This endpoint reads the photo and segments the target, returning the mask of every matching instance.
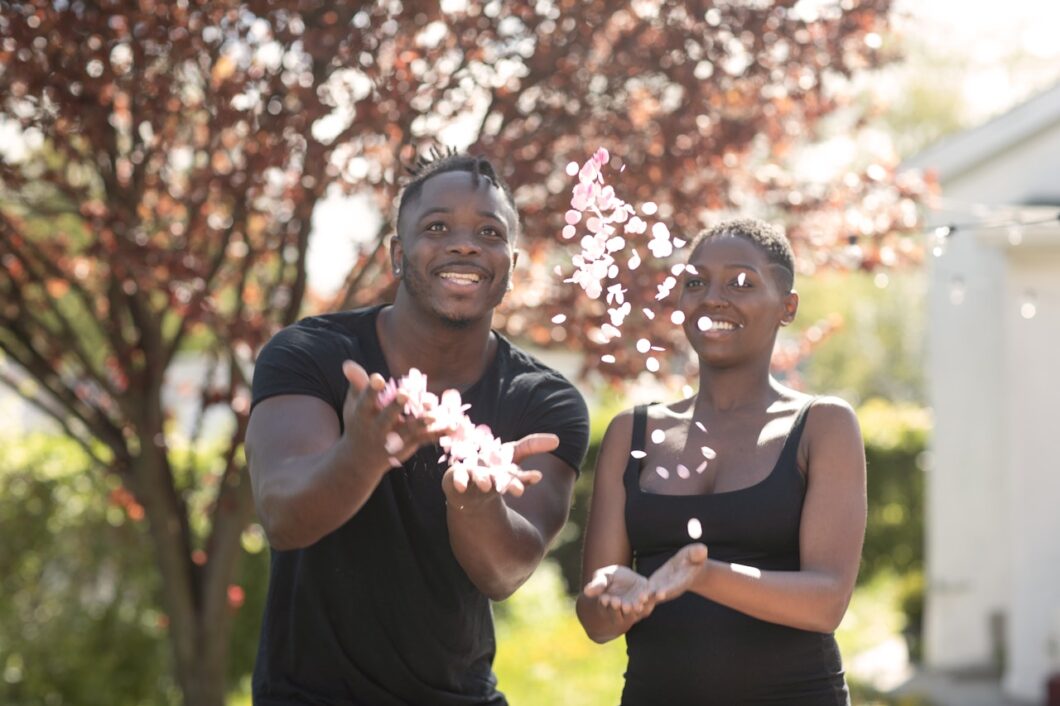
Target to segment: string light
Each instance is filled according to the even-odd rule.
[[[1042,225],[1060,222],[1060,212],[1053,216],[1031,220],[1012,220],[1000,222],[974,222],[939,226],[930,231],[930,245],[933,256],[939,257],[944,254],[948,243],[955,234],[963,230],[974,231],[1005,229],[1008,244],[1013,247],[1019,246],[1023,242],[1025,229],[1030,226]],[[1024,292],[1019,305],[1019,315],[1026,320],[1034,319],[1037,314],[1037,298],[1035,290],[1029,289]],[[966,288],[963,278],[955,276],[949,281],[949,299],[954,306],[961,305],[966,298]]]
[[[966,293],[964,281],[960,276],[954,276],[950,282],[949,297],[952,304],[959,305],[963,303]]]
[[[1034,318],[1037,312],[1036,301],[1036,294],[1034,290],[1029,289],[1025,291],[1020,307],[1020,315],[1025,319],[1030,319]]]

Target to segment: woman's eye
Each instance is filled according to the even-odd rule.
[[[690,277],[685,280],[685,288],[695,288],[703,286],[703,280],[699,278],[695,277]]]
[[[499,229],[495,227],[491,226],[484,226],[480,232],[484,235],[488,237],[494,238],[503,237]]]

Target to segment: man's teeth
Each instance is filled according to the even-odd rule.
[[[737,328],[735,324],[729,322],[714,320],[712,328],[715,330],[734,330]]]
[[[477,283],[481,281],[481,277],[478,274],[464,273],[442,272],[440,276],[445,279],[456,282],[465,283]]]

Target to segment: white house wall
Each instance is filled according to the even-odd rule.
[[[1004,475],[1004,429],[998,414],[1003,402],[1003,384],[996,372],[1002,370],[1003,350],[994,322],[1001,322],[1003,266],[999,255],[970,237],[956,235],[944,255],[931,261],[931,286],[929,291],[928,384],[933,410],[932,458],[927,478],[928,510],[926,520],[928,574],[924,656],[930,665],[944,669],[989,667],[997,647],[993,619],[1006,606],[1008,545]],[[958,278],[963,284],[963,300],[956,304],[952,297]]]
[[[1004,688],[1010,695],[1040,702],[1047,674],[1060,668],[1060,412],[1060,239],[1060,225],[1042,227],[1018,245],[1009,244],[1005,230],[958,230],[944,255],[930,262],[928,388],[935,419],[928,486],[927,545],[928,594],[925,621],[925,660],[933,667],[965,670],[1005,665]],[[1022,134],[989,155],[981,148],[994,137],[1015,132],[1004,117],[965,136],[913,160],[917,167],[941,166],[942,194],[952,212],[939,214],[936,223],[979,221],[985,216],[974,205],[1014,205],[1060,195],[1060,111],[1052,121],[1040,120],[1032,134]],[[1031,319],[1022,318],[1020,308],[1027,289],[1036,291],[1036,315]],[[964,298],[953,295],[959,280]]]
[[[1003,329],[1008,377],[1004,418],[1007,422],[1009,495],[1011,526],[1011,591],[1008,597],[1007,666],[1003,684],[1007,693],[1027,699],[1040,699],[1049,673],[1060,665],[1060,522],[1060,394],[1060,354],[1057,347],[1060,334],[1060,241],[1051,247],[1019,247],[1009,249]],[[1035,315],[1028,319],[1020,315],[1028,290],[1034,293]]]

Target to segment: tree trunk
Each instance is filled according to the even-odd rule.
[[[168,620],[168,632],[173,651],[174,672],[185,706],[224,706],[226,693],[226,676],[230,647],[234,609],[228,605],[227,591],[237,568],[239,536],[246,523],[252,503],[249,481],[245,474],[239,474],[222,491],[218,500],[226,508],[223,518],[214,517],[214,528],[208,546],[215,551],[207,556],[205,565],[199,566],[192,561],[191,540],[185,507],[172,484],[164,449],[147,446],[135,463],[136,495],[145,508],[162,582],[162,597]]]

